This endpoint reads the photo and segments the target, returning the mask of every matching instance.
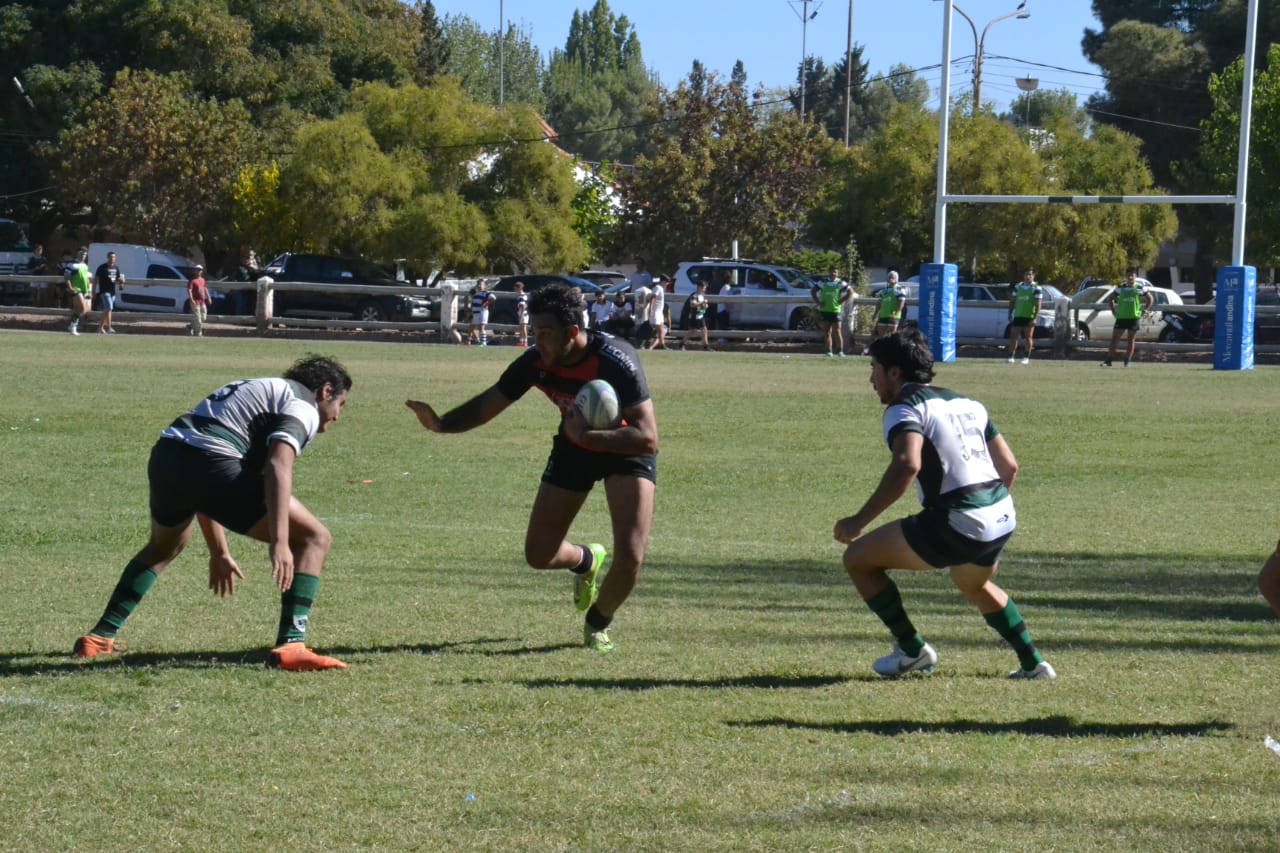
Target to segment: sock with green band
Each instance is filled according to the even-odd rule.
[[[919,655],[925,643],[905,613],[900,593],[895,583],[890,579],[887,587],[866,602],[869,607],[882,621],[894,637],[904,654],[914,657]]]
[[[276,646],[291,642],[304,642],[310,611],[321,579],[316,575],[295,573],[290,589],[281,595],[281,612]]]
[[[1012,646],[1024,670],[1033,669],[1044,660],[1040,653],[1036,650],[1022,616],[1011,597],[1003,609],[989,614],[984,614],[985,621]]]
[[[105,637],[114,637],[141,600],[154,584],[159,575],[149,566],[135,559],[128,563],[110,598],[109,602],[102,616],[90,633]]]

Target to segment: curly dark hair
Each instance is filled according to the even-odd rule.
[[[530,317],[541,314],[552,316],[562,328],[567,329],[573,325],[582,326],[583,301],[580,294],[574,294],[572,286],[562,283],[551,283],[535,291],[529,298],[528,312]]]
[[[930,383],[935,375],[933,368],[934,361],[927,338],[918,328],[912,327],[882,337],[873,342],[870,347],[870,357],[886,369],[897,367],[901,369],[905,382]]]
[[[283,378],[301,383],[311,391],[317,391],[326,383],[330,384],[341,393],[351,390],[353,382],[346,369],[335,358],[313,354],[308,354],[296,362],[284,373]]]

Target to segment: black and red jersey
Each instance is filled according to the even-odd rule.
[[[531,388],[537,387],[559,408],[562,418],[569,410],[583,384],[594,379],[603,379],[615,388],[622,411],[647,400],[650,396],[646,378],[637,353],[631,345],[623,340],[597,330],[588,330],[587,356],[572,366],[549,366],[541,358],[536,348],[529,348],[509,366],[498,380],[497,389],[512,402],[519,399]]]

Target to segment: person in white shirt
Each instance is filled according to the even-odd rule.
[[[596,299],[591,305],[591,326],[595,328],[604,329],[614,307],[609,303],[607,295],[603,289],[596,293]]]
[[[648,320],[652,330],[652,337],[649,344],[649,349],[665,348],[665,296],[668,277],[660,275],[655,278],[648,302]]]

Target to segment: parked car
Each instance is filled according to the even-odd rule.
[[[498,295],[496,302],[489,312],[490,324],[512,324],[516,323],[515,312],[515,301],[510,298],[504,298],[501,294],[510,294],[514,292],[514,283],[523,282],[525,294],[530,294],[539,289],[553,283],[561,283],[579,287],[588,302],[594,301],[594,294],[602,290],[600,286],[588,280],[570,274],[529,274],[503,276],[494,283],[488,284],[488,290]]]
[[[812,329],[815,325],[815,306],[811,298],[811,283],[805,273],[793,268],[747,260],[706,259],[700,262],[680,262],[675,273],[673,292],[668,301],[673,317],[682,317],[684,303],[695,290],[699,281],[707,281],[709,296],[717,295],[726,281],[730,286],[731,295],[770,297],[770,302],[732,303],[728,308],[730,326],[735,328]]]
[[[1159,334],[1159,341],[1173,343],[1212,343],[1215,335],[1215,314],[1211,312],[1202,313],[1168,311],[1163,313],[1165,323]],[[1280,314],[1260,314],[1255,315],[1254,340],[1256,344],[1280,344]],[[1256,293],[1256,307],[1280,308],[1280,286],[1259,284]],[[1216,303],[1212,299],[1204,305],[1212,307]]]
[[[956,330],[956,338],[992,338],[1006,340],[1010,337],[1012,289],[1010,285],[988,284],[957,284],[957,295]],[[1046,289],[1040,313],[1035,318],[1036,337],[1046,337],[1052,335],[1054,327],[1054,315],[1050,298],[1056,298]],[[918,304],[908,304],[903,319],[904,323],[918,324]],[[909,300],[916,301],[919,297],[919,283],[907,283],[898,285],[907,291]],[[870,287],[872,297],[877,297],[888,284],[883,281]],[[966,303],[985,303],[980,305],[966,305]]]
[[[623,272],[603,270],[586,270],[576,274],[576,277],[585,279],[606,289],[611,291],[618,286],[627,286],[629,282],[629,276]]]
[[[1074,334],[1077,340],[1110,340],[1115,321],[1114,313],[1106,306],[1117,285],[1091,283],[1072,297]],[[1138,279],[1138,283],[1143,285],[1153,297],[1152,310],[1143,313],[1135,336],[1137,340],[1154,341],[1159,339],[1165,324],[1163,318],[1163,308],[1184,304],[1180,296],[1171,289],[1154,287],[1144,279]],[[1086,279],[1088,283],[1097,279]],[[1103,307],[1091,307],[1099,304]]]
[[[274,295],[274,315],[281,316],[350,319],[366,321],[427,321],[438,316],[438,301],[425,296],[411,296],[383,293],[275,290]],[[272,260],[263,271],[277,282],[387,286],[406,286],[407,282],[397,280],[394,276],[376,265],[361,260],[326,255],[285,253]]]
[[[32,255],[32,247],[20,224],[10,219],[0,219],[0,275],[8,276],[15,275],[19,276],[26,275],[28,263]],[[30,284],[25,283],[8,282],[0,284],[0,304],[29,304],[31,300]]]

